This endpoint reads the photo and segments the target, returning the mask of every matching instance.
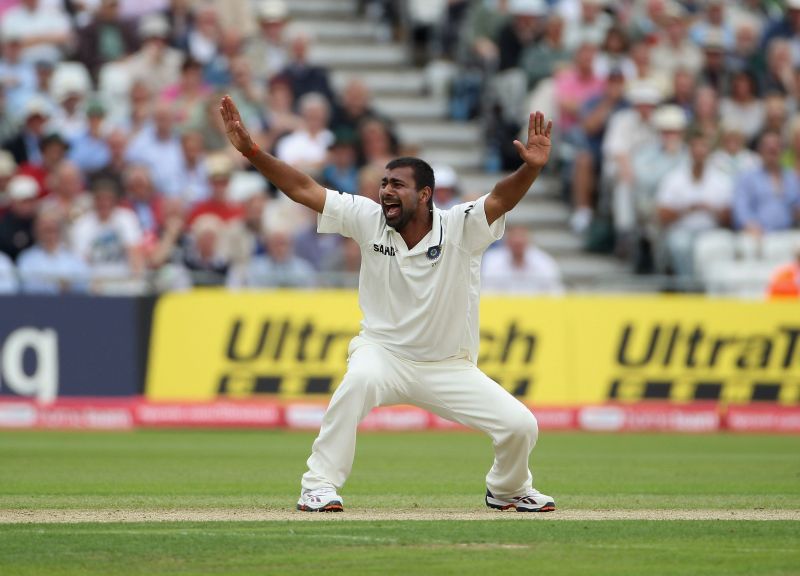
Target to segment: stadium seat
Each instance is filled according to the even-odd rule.
[[[736,242],[736,252],[739,257],[744,260],[753,261],[757,260],[761,257],[762,249],[761,239],[749,234],[741,232],[736,235],[735,244]]]
[[[768,262],[775,264],[787,263],[792,260],[800,249],[800,231],[788,231],[784,232],[777,232],[765,235],[762,241],[762,249],[763,259]]]
[[[727,230],[720,229],[706,232],[696,240],[694,251],[694,267],[698,279],[704,281],[711,275],[716,267],[735,262],[736,252],[735,234]]]
[[[771,263],[756,261],[728,261],[718,263],[710,267],[705,278],[706,291],[709,295],[724,296],[732,296],[750,298],[759,298],[765,296],[774,267]]]

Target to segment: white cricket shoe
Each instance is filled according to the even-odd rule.
[[[554,511],[556,508],[554,500],[551,496],[544,495],[534,488],[529,488],[526,494],[520,496],[507,499],[501,499],[496,497],[487,489],[485,502],[488,507],[501,510],[515,510],[518,512],[545,512]]]
[[[297,504],[297,510],[308,512],[339,512],[343,511],[343,500],[336,492],[334,488],[303,489],[299,500]]]

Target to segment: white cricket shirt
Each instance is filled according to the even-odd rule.
[[[415,246],[409,250],[400,234],[387,224],[380,205],[367,198],[328,190],[324,210],[318,217],[318,232],[340,234],[354,239],[361,247],[362,260],[359,281],[359,304],[362,311],[361,336],[383,346],[399,356],[416,361],[434,361],[463,356],[476,363],[479,344],[478,314],[480,290],[480,266],[483,253],[488,246],[503,235],[505,220],[503,215],[489,227],[484,208],[485,195],[474,202],[459,204],[445,211],[434,208],[432,230]]]

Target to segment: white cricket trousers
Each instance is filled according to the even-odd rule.
[[[332,397],[307,464],[309,469],[302,477],[303,489],[342,488],[351,471],[355,452],[357,425],[376,406],[403,404],[415,405],[447,419],[487,433],[492,438],[495,452],[494,463],[486,477],[487,488],[499,498],[523,495],[532,484],[532,476],[527,462],[538,437],[537,421],[527,407],[478,369],[476,365],[465,359],[456,359],[434,362],[417,362],[399,358],[384,348],[359,336],[350,343],[347,373]]]

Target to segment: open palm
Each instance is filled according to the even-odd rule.
[[[551,139],[552,121],[548,121],[546,125],[543,113],[538,111],[530,114],[529,120],[527,144],[523,145],[518,139],[513,142],[521,158],[525,163],[533,168],[541,169],[545,165],[549,158],[551,147]]]
[[[237,150],[243,153],[252,149],[253,143],[249,133],[246,129],[243,124],[238,110],[232,99],[227,95],[221,99],[220,108],[220,113],[225,124],[225,128],[228,138]]]

